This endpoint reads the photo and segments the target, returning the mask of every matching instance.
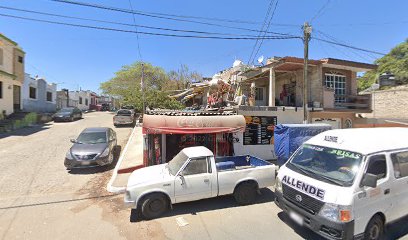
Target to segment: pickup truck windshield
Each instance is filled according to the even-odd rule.
[[[361,163],[362,155],[357,153],[343,150],[305,144],[297,151],[291,161],[287,165],[288,168],[306,175],[313,178],[333,184],[343,186],[351,186]]]
[[[168,167],[169,165],[169,170],[170,174],[171,174],[175,176],[179,170],[183,165],[188,158],[183,152],[184,151],[181,151],[169,162]]]

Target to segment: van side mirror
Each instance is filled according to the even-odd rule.
[[[361,185],[362,186],[366,186],[374,188],[378,187],[377,186],[377,179],[378,179],[377,175],[371,174],[369,173],[365,173],[362,180]]]

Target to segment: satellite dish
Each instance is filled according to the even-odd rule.
[[[258,63],[263,65],[264,56],[263,55],[259,57],[257,61],[258,61]]]

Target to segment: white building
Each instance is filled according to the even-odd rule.
[[[69,94],[69,98],[73,100],[74,102],[78,102],[77,103],[76,107],[83,111],[89,110],[89,109],[91,102],[91,91],[85,91],[81,90],[79,91],[70,91]]]
[[[25,79],[22,88],[23,110],[27,112],[56,112],[56,93],[57,85],[53,83],[49,83],[43,78],[32,78],[29,74],[25,74]]]

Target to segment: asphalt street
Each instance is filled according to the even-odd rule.
[[[104,112],[86,113],[83,119],[70,123],[53,123],[22,129],[9,134],[0,135],[0,239],[176,239],[287,239],[321,239],[315,234],[292,223],[273,203],[274,196],[273,189],[263,189],[256,204],[245,206],[238,206],[230,195],[222,197],[175,205],[173,209],[162,217],[151,221],[143,221],[123,206],[123,195],[113,195],[105,190],[112,173],[113,167],[96,168],[67,171],[63,164],[64,156],[71,145],[69,138],[75,138],[84,128],[101,126],[112,127],[112,113]],[[123,149],[131,132],[131,127],[114,128],[118,136],[118,142]],[[396,227],[392,236],[396,238],[408,233],[401,231],[401,227]],[[408,226],[408,220],[397,225]]]

